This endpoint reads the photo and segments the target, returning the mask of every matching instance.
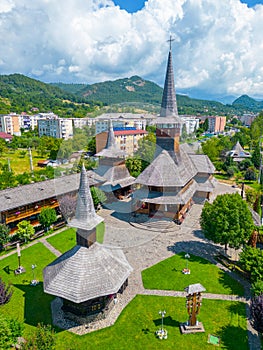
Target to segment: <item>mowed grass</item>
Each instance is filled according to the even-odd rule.
[[[9,157],[10,160],[10,164],[11,168],[15,175],[20,174],[26,172],[31,172],[30,167],[29,154],[27,149],[16,149],[18,150],[14,150],[5,152],[1,155],[1,159],[0,162],[2,165],[7,164],[8,160]],[[37,167],[37,164],[40,159],[45,159],[45,157],[41,158],[37,155],[36,151],[32,149],[32,153],[33,165],[35,169],[41,169]],[[21,151],[25,151],[27,152],[25,156],[23,158],[20,153]]]
[[[142,271],[143,286],[147,289],[158,289],[183,291],[189,284],[201,283],[206,288],[206,292],[220,294],[232,294],[242,296],[244,295],[244,289],[242,285],[225,272],[221,270],[203,258],[192,255],[190,255],[190,259],[188,259],[188,266],[191,272],[190,276],[183,274],[182,271],[186,266],[185,252],[183,252],[166,259],[147,269]]]
[[[76,230],[72,228],[69,228],[57,234],[46,239],[52,246],[62,253],[64,253],[69,250],[73,248],[76,244]]]
[[[180,298],[138,295],[132,301],[122,312],[114,326],[81,336],[76,335],[67,331],[56,329],[56,349],[66,350],[81,349],[114,349],[118,350],[127,349],[189,349],[194,350],[211,349],[211,345],[207,343],[208,334],[213,334],[221,337],[221,349],[242,350],[248,349],[246,323],[245,305],[241,303],[216,300],[203,300],[200,314],[198,319],[203,322],[206,332],[197,334],[181,335],[178,327],[180,322],[185,322],[188,317],[185,305],[185,298]],[[25,337],[34,332],[36,325],[40,322],[47,324],[52,324],[51,309],[50,304],[54,297],[43,293],[43,279],[42,274],[43,268],[56,258],[41,242],[22,250],[21,263],[26,269],[26,273],[15,276],[14,271],[18,265],[17,253],[0,260],[0,275],[5,282],[13,284],[14,293],[9,303],[1,307],[1,314],[17,319],[25,324]],[[166,315],[164,319],[164,325],[168,332],[168,339],[161,341],[155,337],[155,331],[162,325],[158,310],[166,310]],[[37,278],[40,282],[35,288],[29,284],[33,278]],[[32,271],[32,264],[36,264],[35,276]]]
[[[56,258],[42,243],[38,243],[21,251],[21,264],[26,270],[25,274],[15,275],[14,271],[18,266],[18,258],[16,252],[10,256],[0,260],[0,276],[5,283],[11,283],[13,286],[13,293],[10,302],[0,307],[1,313],[2,315],[17,319],[25,324],[25,329],[26,335],[32,331],[32,326],[35,327],[38,323],[51,324],[52,322],[50,304],[54,297],[44,293],[43,288],[43,276],[42,272],[45,266],[52,262]],[[35,287],[30,285],[31,282],[35,277],[40,283]],[[36,265],[33,275],[32,264]]]
[[[51,237],[47,238],[47,241],[55,248],[62,253],[64,253],[69,250],[73,248],[76,244],[76,230],[72,228],[69,228]],[[97,242],[102,243],[104,238],[105,226],[104,221],[97,226],[96,231],[96,236]]]
[[[95,332],[86,335],[80,336],[64,331],[57,334],[56,349],[66,350],[88,349],[113,350],[136,349],[144,350],[170,349],[183,350],[187,349],[196,350],[210,349],[214,347],[207,343],[208,334],[216,335],[220,337],[221,344],[220,349],[243,350],[248,350],[246,323],[245,305],[238,302],[232,302],[217,300],[203,300],[202,306],[198,320],[204,323],[205,333],[190,334],[184,335],[180,334],[179,324],[188,320],[188,316],[184,298],[180,298],[153,296],[147,296],[137,295],[123,311],[114,326]],[[164,327],[168,332],[168,340],[160,340],[156,338],[155,331],[161,327],[161,319],[159,314],[159,310],[166,310],[166,314],[164,318]]]

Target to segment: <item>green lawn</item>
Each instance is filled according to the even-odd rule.
[[[8,160],[9,157],[10,160],[10,164],[12,171],[16,174],[20,174],[26,172],[30,172],[30,165],[28,151],[27,149],[16,149],[18,150],[14,150],[5,152],[1,155],[1,159],[0,163],[3,164],[7,164]],[[36,151],[33,148],[31,151],[32,153],[33,165],[35,169],[39,169],[37,166],[38,161],[41,159],[45,159],[45,157],[39,158]],[[27,152],[25,156],[21,157],[20,153],[21,151],[25,151]]]
[[[96,228],[96,236],[97,242],[102,244],[104,240],[105,227],[105,223],[103,222],[101,222]]]
[[[75,246],[76,244],[76,230],[72,228],[69,228],[57,234],[46,239],[52,246],[62,253],[63,253],[69,250]]]
[[[26,270],[26,272],[20,275],[15,275],[14,271],[18,266],[18,259],[16,253],[0,261],[0,277],[7,283],[13,283],[13,294],[10,302],[3,306],[1,306],[1,314],[15,318],[25,323],[25,333],[27,334],[33,326],[37,326],[37,323],[42,322],[47,324],[51,324],[51,318],[50,303],[53,297],[44,293],[43,290],[43,281],[42,272],[44,267],[55,259],[55,257],[42,243],[38,243],[26,249],[21,251],[21,264]],[[35,278],[40,281],[40,284],[34,287],[29,284],[33,278],[32,264],[37,266],[34,271],[35,273]]]
[[[194,350],[211,349],[211,345],[207,344],[207,338],[209,333],[220,336],[223,349],[239,350],[248,349],[247,342],[245,307],[243,303],[214,300],[203,300],[199,321],[203,322],[206,332],[193,335],[181,335],[178,326],[180,322],[186,321],[188,316],[186,311],[184,298],[180,298],[139,295],[125,308],[114,326],[82,336],[77,335],[57,329],[56,340],[56,349],[68,350],[79,349],[114,349],[118,350],[127,349],[189,349]],[[15,277],[13,272],[18,266],[17,254],[14,254],[0,261],[0,275],[6,283],[12,283],[14,292],[10,302],[1,307],[1,314],[17,319],[25,324],[25,338],[33,332],[38,322],[51,323],[51,315],[50,304],[54,297],[43,293],[43,283],[42,269],[56,258],[42,243],[38,243],[22,251],[21,262],[26,269],[26,273]],[[158,312],[164,308],[167,312],[164,321],[165,327],[168,331],[168,340],[160,340],[155,337],[155,332],[160,326],[161,321]],[[211,264],[200,260],[198,266],[198,258],[191,257],[189,265],[193,272],[194,266],[209,269]],[[33,277],[32,264],[36,264],[35,276],[41,283],[35,287],[29,285]],[[62,238],[69,234],[67,229],[65,235],[60,234],[56,235]],[[183,268],[184,259],[181,260]]]
[[[191,255],[188,264],[188,266],[191,271],[191,275],[184,275],[182,271],[186,266],[185,253],[180,253],[160,262],[157,264],[141,272],[144,286],[147,289],[154,289],[175,290],[182,291],[190,284],[200,283],[205,287],[207,292],[219,294],[227,294],[244,295],[244,289],[236,280],[232,279],[229,275],[206,260],[197,256]]]
[[[211,349],[214,347],[207,343],[208,334],[218,335],[221,340],[221,349],[242,350],[248,350],[245,308],[244,304],[238,302],[234,302],[207,300],[203,300],[202,308],[198,319],[203,322],[205,329],[205,333],[181,335],[179,328],[179,323],[184,322],[188,319],[184,298],[180,298],[138,295],[133,300],[124,310],[116,322],[114,326],[82,336],[78,336],[65,331],[61,332],[57,334],[57,340],[56,349],[66,350],[81,349],[119,350],[130,349],[152,350],[157,349],[170,349],[183,350],[187,349],[196,350]],[[155,331],[161,327],[161,319],[159,314],[159,310],[166,310],[166,315],[164,319],[164,326],[168,332],[168,340],[160,340],[155,337]]]
[[[47,238],[47,241],[60,252],[63,253],[71,249],[72,248],[76,245],[76,230],[72,228],[69,228],[51,237]],[[104,222],[102,222],[97,226],[96,231],[96,238],[99,243],[103,243],[105,227]]]

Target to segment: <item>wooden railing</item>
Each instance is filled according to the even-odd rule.
[[[25,219],[33,215],[38,214],[39,214],[44,207],[55,208],[56,208],[59,206],[58,202],[53,202],[55,203],[45,203],[44,205],[40,206],[37,207],[39,208],[34,208],[34,207],[23,210],[18,211],[14,213],[7,213],[6,216],[5,222],[6,224],[19,220]]]

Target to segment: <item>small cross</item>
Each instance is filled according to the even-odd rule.
[[[170,51],[171,49],[173,40],[174,41],[176,40],[171,38],[173,37],[170,35],[169,41],[168,39],[167,42],[170,42]]]

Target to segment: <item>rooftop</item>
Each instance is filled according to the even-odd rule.
[[[23,206],[57,196],[63,195],[67,193],[74,192],[78,190],[80,175],[79,173],[74,174],[53,179],[26,185],[10,188],[0,191],[0,212]],[[89,178],[90,185],[98,185],[103,182],[103,179],[98,175],[92,171],[88,171],[87,174]]]
[[[87,248],[78,245],[73,248],[58,258],[44,269],[44,291],[49,294],[61,297],[76,303],[79,303],[99,297],[117,293],[119,289],[128,277],[132,270],[122,250],[118,249],[109,249],[96,242],[91,247]]]

